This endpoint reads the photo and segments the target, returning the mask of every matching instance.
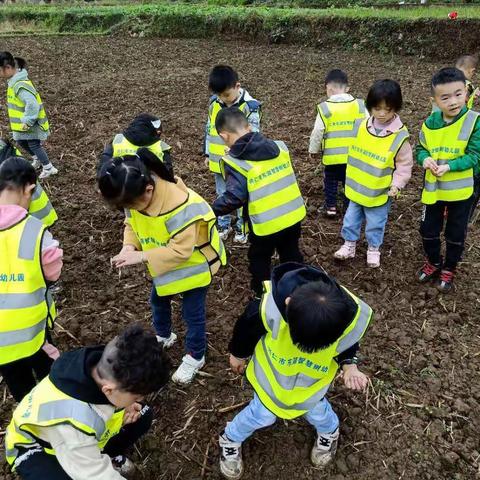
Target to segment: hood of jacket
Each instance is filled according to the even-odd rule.
[[[275,158],[280,154],[280,149],[274,141],[267,138],[258,132],[250,132],[237,140],[230,149],[229,154],[233,157],[243,160],[250,160],[255,161],[270,160]]]

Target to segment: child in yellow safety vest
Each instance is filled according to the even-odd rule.
[[[467,92],[466,103],[468,108],[473,109],[480,96],[480,88],[474,86],[473,81],[476,71],[478,63],[478,58],[474,56],[470,55],[465,55],[456,60],[455,67],[462,71],[465,75]]]
[[[436,280],[436,287],[442,292],[449,292],[452,288],[455,271],[463,253],[469,218],[474,197],[474,177],[479,175],[480,167],[480,114],[467,108],[465,78],[463,72],[456,68],[443,68],[433,76],[431,86],[434,99],[440,110],[431,114],[423,124],[420,135],[420,143],[417,147],[416,154],[417,163],[425,169],[424,187],[422,193],[423,210],[420,231],[426,258],[425,263],[418,273],[418,280],[423,283],[432,280]],[[441,244],[440,235],[445,222],[446,253],[443,261],[441,254]]]
[[[36,384],[36,377],[38,381],[48,374],[53,359],[58,358],[58,351],[51,343],[49,332],[56,314],[53,300],[47,290],[49,282],[56,282],[61,274],[63,252],[46,227],[41,221],[27,213],[37,185],[37,176],[33,167],[28,161],[19,157],[11,157],[0,164],[0,369],[0,373],[16,401],[20,401]]]
[[[208,117],[205,135],[204,150],[206,164],[214,175],[217,197],[223,195],[226,189],[225,181],[220,169],[220,162],[226,151],[227,147],[216,129],[216,117],[222,109],[230,107],[238,107],[245,115],[252,130],[257,133],[260,129],[261,109],[261,103],[255,99],[241,86],[237,72],[228,65],[217,65],[211,71],[209,77],[209,89],[213,94],[210,99]],[[242,212],[240,208],[236,213],[237,218],[234,228],[234,242],[244,244],[249,240],[244,230]],[[218,229],[222,240],[226,240],[232,231],[231,224],[232,219],[230,215],[223,215],[217,218]]]
[[[167,383],[170,367],[170,361],[157,341],[154,334],[144,330],[140,325],[132,325],[106,345],[82,348],[65,353],[55,362],[48,377],[44,378],[23,400],[16,408],[6,432],[5,443],[7,461],[22,480],[120,480],[131,477],[135,472],[135,466],[124,454],[150,429],[153,419],[153,411],[149,406],[141,403],[146,395],[156,392]]]
[[[220,468],[224,477],[231,480],[238,480],[243,474],[242,443],[257,430],[273,425],[277,419],[293,419],[302,417],[316,429],[317,436],[310,457],[314,467],[323,468],[333,460],[336,451],[339,435],[339,419],[326,398],[329,389],[340,367],[345,385],[352,390],[363,390],[367,384],[367,376],[357,369],[358,343],[365,334],[372,316],[372,310],[367,304],[339,284],[325,272],[310,266],[289,262],[273,269],[271,280],[264,283],[264,293],[262,299],[252,301],[236,323],[229,346],[231,369],[238,374],[244,373],[249,358],[246,375],[254,390],[254,397],[250,404],[230,421],[218,439],[221,449]]]
[[[111,204],[125,210],[126,217],[123,249],[112,259],[116,268],[145,263],[153,279],[151,298],[153,321],[158,340],[167,348],[175,343],[177,336],[172,330],[171,305],[174,295],[182,294],[182,316],[187,325],[186,352],[181,364],[172,377],[176,383],[189,384],[205,363],[206,341],[206,295],[213,276],[226,261],[226,252],[215,225],[216,217],[207,202],[195,192],[187,188],[180,178],[173,176],[156,156],[146,148],[141,148],[135,156],[117,157],[101,164],[98,174],[98,184],[103,197]]]
[[[361,124],[356,138],[349,149],[347,164],[345,193],[350,202],[344,218],[341,234],[346,243],[333,255],[339,260],[346,260],[355,256],[357,242],[360,238],[362,225],[365,221],[365,235],[368,243],[367,258],[367,265],[372,268],[380,267],[380,248],[383,242],[385,230],[392,199],[396,198],[409,181],[413,165],[413,156],[412,149],[408,140],[409,134],[398,115],[403,103],[400,85],[392,80],[379,80],[374,83],[367,95],[366,106],[372,116]]]
[[[345,179],[348,150],[355,138],[360,124],[368,115],[365,105],[363,100],[355,98],[348,93],[349,87],[347,74],[341,70],[335,69],[328,72],[325,81],[325,86],[328,99],[317,106],[317,114],[314,127],[310,137],[309,154],[313,157],[321,152],[324,169],[324,190],[325,200],[324,209],[327,217],[335,217],[337,213],[337,201],[338,183],[345,185]]]
[[[41,97],[28,76],[25,59],[15,57],[9,52],[0,52],[0,77],[8,79],[7,100],[7,109],[14,140],[32,156],[34,168],[42,166],[42,171],[39,176],[40,179],[59,173],[50,161],[42,144],[50,135],[49,124]]]

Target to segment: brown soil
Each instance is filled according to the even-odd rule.
[[[3,47],[29,59],[32,77],[39,86],[55,129],[47,148],[61,173],[45,184],[61,217],[53,232],[65,249],[64,288],[58,299],[60,310],[56,339],[62,349],[104,342],[132,321],[150,322],[149,283],[141,269],[125,270],[120,278],[108,261],[121,247],[122,215],[108,210],[95,191],[94,168],[101,146],[141,111],[157,112],[165,121],[167,141],[174,147],[175,168],[188,185],[212,201],[215,187],[200,155],[208,94],[205,83],[210,66],[221,61],[236,65],[246,86],[265,103],[264,129],[268,135],[286,141],[291,148],[309,212],[304,231],[303,248],[309,262],[319,264],[372,305],[377,315],[361,347],[365,370],[371,374],[372,384],[367,394],[351,394],[338,382],[328,395],[341,420],[341,441],[335,464],[324,473],[311,469],[308,458],[315,432],[303,421],[281,422],[257,434],[245,444],[246,479],[432,479],[478,479],[480,412],[478,312],[479,308],[480,226],[471,227],[465,258],[459,269],[456,294],[440,297],[434,288],[416,285],[413,274],[423,260],[418,230],[421,207],[419,201],[421,171],[416,167],[414,180],[392,209],[386,237],[381,271],[366,270],[363,247],[355,261],[342,267],[332,261],[332,254],[339,243],[340,221],[327,221],[316,211],[322,204],[322,182],[307,154],[308,136],[314,120],[314,105],[322,95],[322,78],[328,68],[342,67],[350,74],[353,93],[364,96],[373,79],[390,76],[401,81],[406,101],[402,117],[415,139],[420,124],[429,111],[428,79],[432,71],[441,65],[430,60],[317,50],[295,46],[258,46],[244,43],[188,40],[47,37],[6,39]],[[217,278],[210,291],[208,305],[209,356],[205,372],[192,386],[183,389],[171,385],[153,401],[157,414],[153,431],[139,445],[135,458],[141,469],[138,479],[218,479],[216,436],[235,412],[222,413],[218,410],[251,399],[251,390],[244,379],[234,376],[228,368],[226,347],[235,319],[249,298],[246,248],[230,248],[229,264]],[[13,404],[9,399],[2,406],[2,430],[6,426]],[[171,353],[176,364],[182,357],[182,346],[176,346]],[[177,317],[177,329],[181,335],[185,330]],[[13,479],[4,466],[4,478]]]

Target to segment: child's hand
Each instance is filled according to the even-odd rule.
[[[423,167],[426,170],[430,170],[433,174],[437,174],[436,173],[438,166],[436,162],[433,158],[429,157],[428,157],[424,160]]]
[[[144,254],[142,251],[130,250],[124,250],[125,246],[119,254],[112,258],[112,262],[115,267],[120,268],[127,266],[143,263],[144,259]]]
[[[443,175],[450,170],[450,166],[447,164],[443,165],[439,165],[434,173],[437,177],[439,177]]]
[[[241,374],[245,371],[246,364],[246,360],[244,359],[240,359],[230,354],[230,358],[229,359],[231,368],[234,373]]]
[[[134,423],[139,419],[141,410],[142,410],[142,405],[136,402],[131,405],[125,408],[125,412],[123,421],[123,425]]]
[[[46,341],[42,347],[42,349],[51,359],[55,360],[59,358],[60,354],[59,350],[53,345],[49,343]]]
[[[204,163],[205,167],[209,168],[209,158],[207,155],[204,160]]]
[[[22,131],[26,131],[30,129],[30,127],[26,124],[20,124],[22,125],[20,127]]]
[[[357,365],[353,364],[342,365],[343,372],[343,376],[344,382],[347,388],[354,390],[363,390],[366,388],[368,381],[368,377],[363,373],[359,371]]]
[[[388,192],[388,196],[391,197],[396,197],[399,195],[400,191],[400,189],[394,185],[392,185],[389,190]]]

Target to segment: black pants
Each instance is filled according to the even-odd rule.
[[[248,252],[249,266],[249,270],[252,276],[251,283],[251,287],[257,296],[262,296],[262,282],[270,279],[272,254],[277,251],[280,258],[280,264],[291,261],[298,262],[303,262],[303,256],[299,248],[299,241],[301,234],[301,222],[274,234],[266,236],[256,236],[250,228],[250,247]]]
[[[20,477],[24,480],[71,480],[71,477],[65,473],[55,456],[47,454],[43,450],[37,449],[40,450],[31,455],[19,464],[16,470]],[[106,445],[103,452],[112,458],[118,455],[122,455],[142,436],[150,429],[153,419],[153,410],[146,405],[142,411],[142,415],[137,422],[124,426],[116,436],[112,437]]]
[[[325,205],[328,208],[332,207],[336,207],[337,203],[338,183],[342,183],[343,187],[345,184],[346,170],[347,164],[339,164],[337,165],[325,165],[324,170],[324,183]]]
[[[473,218],[476,209],[480,201],[480,174],[474,177],[474,190],[473,199],[470,212],[469,218],[470,222]]]
[[[461,259],[463,253],[472,201],[473,197],[468,199],[454,202],[446,202],[440,201],[432,205],[425,205],[423,210],[420,231],[422,238],[424,250],[429,261],[434,264],[441,264],[441,245],[440,234],[443,228],[444,221],[446,216],[445,236],[446,246],[446,253],[443,268],[450,270],[454,270]]]
[[[8,364],[0,365],[0,373],[3,377],[14,399],[19,402],[32,390],[36,383],[49,374],[53,360],[41,349],[30,357],[25,358]]]

